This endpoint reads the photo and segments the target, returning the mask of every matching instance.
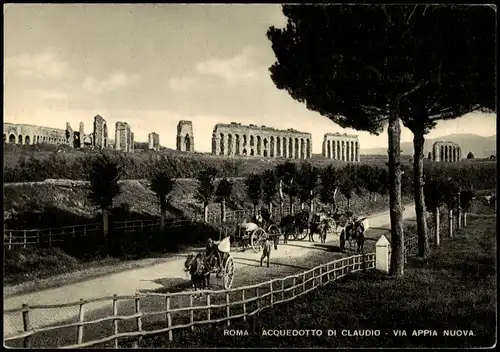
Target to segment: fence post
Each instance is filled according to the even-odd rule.
[[[248,320],[245,318],[247,317],[246,304],[245,298],[246,300],[245,293],[245,289],[243,289],[242,292],[243,309],[243,315],[244,313],[243,319],[244,321]]]
[[[113,311],[113,315],[115,318],[118,314],[118,303],[117,294],[114,294],[113,297],[113,306],[112,304]],[[114,332],[114,336],[118,334],[118,321],[117,319],[113,319]],[[118,348],[118,338],[115,338],[114,341],[115,348]]]
[[[11,250],[12,248],[12,231],[9,231],[9,244],[8,249]]]
[[[190,294],[190,323],[192,324],[191,327],[191,331],[194,331],[194,324],[193,326],[194,320],[193,302],[193,294]]]
[[[166,310],[167,326],[170,330],[171,329],[172,325],[172,320],[170,310],[170,298],[168,295],[166,298]],[[171,330],[168,331],[169,341],[173,341],[173,334],[172,330]],[[211,300],[209,299],[211,298],[207,297],[208,302]]]
[[[449,238],[453,238],[453,211],[451,208],[449,211]]]
[[[229,292],[226,292],[226,307],[227,321],[227,325],[229,328],[230,324],[230,303]]]
[[[260,308],[260,295],[259,293],[260,289],[258,286],[256,289],[256,294],[257,298],[256,303],[257,301],[257,310],[261,309]]]
[[[274,303],[273,290],[273,282],[271,279],[270,286],[270,301],[271,301],[270,303],[271,307]]]
[[[389,273],[390,261],[389,252],[390,248],[390,244],[386,237],[383,234],[376,243],[376,269],[384,272]]]
[[[296,284],[296,277],[293,278],[293,283],[292,296],[295,298],[296,295],[295,294],[296,290],[295,292],[296,286],[295,288]]]
[[[84,321],[85,311],[84,304],[85,304],[83,299],[80,299],[79,318],[79,323],[83,323]],[[85,325],[81,324],[79,326],[78,324],[77,337],[77,344],[82,344],[83,340],[83,332],[84,326]]]
[[[140,332],[142,331],[142,321],[140,305],[140,297],[137,295],[136,294],[135,301],[135,313],[140,315],[136,318],[137,320],[137,331]],[[135,347],[138,348],[142,338],[143,337],[139,336],[136,342],[134,342]]]
[[[211,310],[210,306],[211,304],[210,293],[207,293],[207,320],[210,321],[211,317]]]
[[[323,268],[321,265],[320,270],[319,280],[320,282],[320,286],[323,286]]]
[[[27,332],[31,330],[31,326],[29,312],[29,308],[27,304],[22,304],[23,312],[22,310],[23,322],[23,327],[25,332]],[[31,346],[31,336],[28,336],[24,338],[24,348],[30,348]]]
[[[327,273],[327,283],[331,282],[330,281],[330,268],[329,264],[331,263],[327,263],[326,267]]]
[[[24,241],[23,248],[26,248],[27,240],[26,230],[23,231]]]
[[[303,293],[306,291],[305,278],[305,273],[302,274],[302,279]]]

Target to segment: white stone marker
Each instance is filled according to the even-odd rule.
[[[390,243],[386,237],[383,234],[379,239],[376,244],[376,269],[384,272],[389,273],[390,261],[389,251],[391,247]]]

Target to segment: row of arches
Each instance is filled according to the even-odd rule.
[[[20,134],[17,136],[14,134],[10,134],[7,139],[7,134],[3,134],[3,139],[4,143],[25,145],[46,143],[44,144],[67,144],[66,138],[62,137],[55,137],[35,135],[31,137],[28,135],[24,136]]]
[[[259,135],[244,135],[228,133],[213,134],[212,141],[212,153],[216,155],[225,156],[248,156],[279,157],[302,159],[306,159],[311,157],[311,142],[310,138],[296,137],[285,137],[275,136],[263,137]]]
[[[334,140],[326,140],[323,145],[323,155],[329,159],[344,161],[355,162],[360,162],[360,149],[358,141]]]
[[[439,145],[439,144],[434,146],[433,151],[433,161],[454,162],[459,162],[461,159],[461,149],[459,146],[449,145]]]

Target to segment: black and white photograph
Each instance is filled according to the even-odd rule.
[[[439,349],[494,348],[497,342],[497,146],[497,5],[436,4],[122,3],[11,3],[3,5],[3,130],[4,290],[3,313],[4,347],[36,349],[55,348],[276,349],[432,348]]]

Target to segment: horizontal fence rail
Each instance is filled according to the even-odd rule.
[[[168,334],[169,341],[173,341],[175,331],[193,329],[197,325],[224,323],[229,327],[236,318],[245,320],[265,309],[281,303],[289,302],[318,288],[352,273],[375,268],[376,258],[375,252],[341,258],[299,273],[252,285],[217,291],[213,290],[167,293],[139,293],[135,295],[120,296],[116,295],[55,305],[24,305],[20,308],[4,310],[4,315],[20,315],[23,322],[24,331],[5,337],[3,341],[23,341],[23,347],[32,347],[32,337],[37,334],[58,331],[71,328],[76,330],[76,340],[60,347],[65,348],[80,348],[106,344],[111,344],[116,348],[120,347],[119,343],[132,339],[133,347],[138,347],[142,337],[160,334]],[[45,309],[67,308],[73,307],[78,320],[70,323],[48,326],[31,326],[30,317]],[[98,302],[108,302],[110,307],[108,316],[90,320],[85,320],[86,306]],[[110,332],[105,336],[85,339],[84,330],[89,325],[102,326],[102,331]],[[410,237],[405,240],[405,257],[414,254],[417,247],[417,237]],[[127,306],[120,313],[119,302],[128,302]],[[141,309],[144,304],[155,306],[154,310]],[[153,326],[157,327],[159,323],[161,328],[148,330],[143,327]],[[112,328],[105,324],[112,321]]]

